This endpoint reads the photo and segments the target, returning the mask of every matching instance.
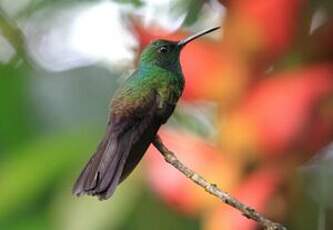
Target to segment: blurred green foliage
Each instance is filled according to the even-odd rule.
[[[54,8],[60,5],[93,1],[69,0],[52,1],[48,0],[34,0],[26,4],[15,3],[18,10],[13,15],[7,14],[0,6],[0,33],[12,46],[15,50],[15,56],[7,63],[0,63],[0,221],[0,229],[22,230],[71,229],[89,230],[94,229],[168,229],[198,229],[198,221],[194,219],[180,215],[166,206],[146,189],[144,189],[142,177],[138,177],[140,169],[127,181],[120,188],[113,198],[107,202],[101,202],[91,198],[74,198],[71,194],[71,186],[81,167],[94,150],[103,131],[110,97],[118,84],[116,80],[120,74],[101,67],[92,66],[79,68],[74,70],[56,73],[52,73],[42,70],[27,58],[27,52],[23,39],[23,34],[17,22],[45,7]],[[120,1],[140,6],[142,1]]]
[[[29,126],[30,126],[29,118],[31,114],[29,114],[28,106],[25,95],[25,88],[26,80],[24,73],[30,70],[23,68],[15,68],[12,66],[4,66],[0,66],[1,78],[0,90],[1,94],[0,101],[1,106],[0,109],[1,118],[0,123],[0,137],[1,149],[4,150],[19,144],[25,141],[31,137],[30,135],[32,131]]]

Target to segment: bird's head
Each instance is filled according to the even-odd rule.
[[[188,37],[182,40],[178,41],[160,40],[156,40],[151,43],[145,48],[141,54],[140,59],[140,65],[157,65],[161,67],[169,70],[173,70],[180,67],[179,60],[180,53],[183,47],[184,47],[189,43],[194,40],[206,34],[216,30],[221,27],[215,27],[208,30],[203,31]]]

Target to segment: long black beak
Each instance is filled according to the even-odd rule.
[[[214,31],[220,28],[221,27],[216,27],[206,30],[200,32],[190,36],[184,39],[179,41],[177,44],[178,46],[182,48],[183,47],[190,42],[204,35]]]

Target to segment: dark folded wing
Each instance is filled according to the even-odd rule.
[[[80,195],[85,194],[92,195],[96,195],[101,199],[106,199],[110,197],[118,184],[128,157],[133,147],[137,145],[144,134],[150,133],[150,129],[154,128],[155,134],[161,123],[157,116],[159,108],[159,95],[153,90],[142,95],[135,100],[128,101],[120,96],[113,101],[107,130],[105,135],[98,148],[81,173],[74,186],[73,191],[74,195]]]

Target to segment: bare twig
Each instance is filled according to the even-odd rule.
[[[178,159],[175,154],[168,149],[163,143],[159,136],[157,136],[154,141],[153,144],[163,156],[166,161],[167,162],[172,165],[178,170],[195,183],[202,187],[206,191],[212,195],[215,196],[224,202],[224,203],[237,209],[246,217],[255,221],[261,225],[264,229],[269,230],[287,230],[287,228],[280,224],[272,221],[268,219],[259,213],[254,209],[242,203],[230,195],[219,188],[214,184],[209,183],[207,180],[186,166],[180,161]]]
[[[16,21],[7,15],[7,14],[0,6],[0,33],[4,36],[6,40],[10,42],[11,46],[16,49],[16,54],[14,58],[11,61],[11,63],[20,63],[22,59],[24,61],[25,61],[29,60],[26,54],[24,44],[25,44],[24,40],[24,36],[22,31]]]

